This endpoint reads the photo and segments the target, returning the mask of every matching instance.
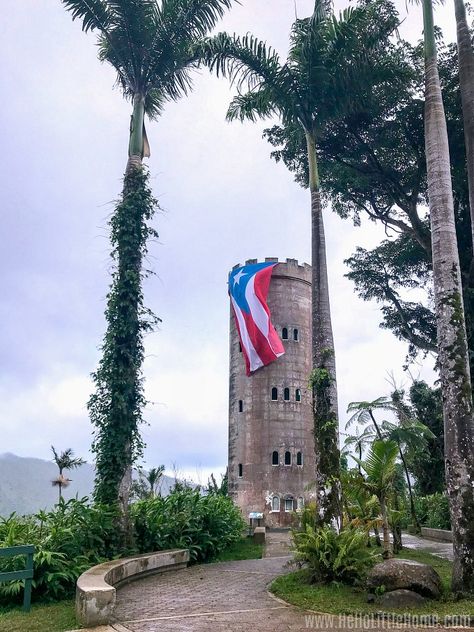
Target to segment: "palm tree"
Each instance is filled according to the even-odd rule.
[[[395,441],[399,447],[399,455],[403,466],[409,494],[411,512],[415,528],[419,533],[421,529],[417,516],[414,501],[412,485],[403,448],[421,450],[426,449],[428,439],[435,437],[428,427],[410,416],[409,411],[402,400],[403,392],[395,389],[390,398],[380,397],[371,402],[362,401],[350,403],[347,410],[353,414],[346,425],[346,429],[354,423],[364,426],[371,422],[379,439],[390,439]],[[391,412],[398,420],[398,425],[384,420],[380,425],[376,419],[373,410],[381,410],[385,412]]]
[[[366,475],[365,479],[361,477],[359,484],[371,494],[375,495],[379,501],[381,514],[383,537],[384,558],[389,558],[393,556],[392,546],[391,546],[389,530],[389,515],[388,500],[392,492],[393,485],[397,472],[397,463],[398,447],[395,441],[377,440],[372,444],[370,451],[365,460],[359,462]]]
[[[57,466],[59,471],[58,477],[52,480],[52,485],[58,487],[59,497],[60,501],[62,497],[62,489],[68,486],[72,479],[67,478],[63,475],[64,470],[70,470],[78,468],[86,462],[81,457],[75,457],[72,449],[70,448],[58,454],[54,446],[50,446],[53,453],[53,459]]]
[[[359,430],[359,426],[356,426],[354,434],[343,433],[346,435],[344,443],[344,447],[342,451],[343,455],[349,452],[348,448],[353,445],[357,452],[359,459],[362,459],[364,450],[367,446],[371,445],[375,437],[374,433],[371,429],[366,427],[360,434]],[[346,425],[345,429],[348,430],[350,425],[350,421]],[[359,471],[361,474],[361,469],[359,464]]]
[[[374,410],[387,410],[391,407],[390,400],[386,397],[382,396],[372,401],[351,402],[348,406],[347,413],[352,413],[346,425],[346,430],[353,424],[355,423],[359,426],[367,426],[367,424],[372,424],[379,440],[383,438],[381,429],[374,415]]]
[[[145,477],[150,489],[150,495],[152,498],[156,496],[158,492],[158,486],[159,486],[165,469],[164,465],[160,465],[160,466],[156,468],[154,467],[150,469]]]
[[[417,515],[414,500],[413,490],[409,473],[407,461],[405,455],[405,450],[420,452],[426,450],[428,439],[433,439],[435,435],[423,424],[414,418],[400,421],[399,425],[386,421],[382,425],[384,437],[396,442],[398,446],[400,459],[402,464],[409,494],[410,508],[414,526],[417,532],[421,532],[421,527]]]
[[[316,483],[318,498],[319,519],[324,523],[340,523],[341,510],[339,468],[338,425],[336,367],[329,295],[325,238],[317,150],[318,137],[322,129],[335,117],[348,110],[357,98],[357,85],[369,63],[370,54],[381,40],[387,36],[386,23],[374,19],[376,5],[345,9],[338,18],[332,15],[327,0],[316,0],[313,15],[309,18],[296,20],[292,28],[289,54],[286,62],[281,63],[278,54],[271,48],[251,35],[239,37],[221,33],[203,44],[199,52],[210,70],[229,78],[232,83],[236,82],[238,93],[231,102],[227,114],[228,120],[265,118],[275,115],[279,116],[284,125],[305,136],[309,186],[311,199],[312,249],[312,354],[313,370],[311,378],[314,404],[314,428],[316,459]],[[361,30],[370,20],[373,28],[368,38],[361,38]],[[249,91],[242,92],[244,85]],[[395,27],[396,19],[389,29]]]
[[[128,153],[122,197],[110,222],[113,253],[116,268],[108,298],[106,314],[108,325],[102,349],[102,359],[94,376],[96,389],[89,402],[89,413],[96,428],[93,449],[96,455],[96,476],[95,497],[99,502],[119,503],[126,517],[130,489],[132,464],[144,447],[138,430],[145,401],[141,374],[143,359],[143,335],[158,321],[142,304],[142,260],[146,253],[147,238],[156,234],[148,225],[157,206],[148,185],[148,176],[143,169],[142,160],[150,153],[144,124],[145,114],[151,119],[158,118],[167,102],[176,100],[187,93],[191,86],[190,71],[199,64],[194,49],[196,42],[207,34],[232,4],[232,0],[61,0],[74,19],[80,19],[84,32],[95,31],[98,35],[99,59],[113,65],[124,97],[132,104]]]
[[[447,130],[438,71],[432,0],[423,0],[425,71],[425,145],[432,244],[433,279],[437,328],[438,359],[444,410],[446,481],[450,506],[453,535],[454,557],[452,588],[456,594],[474,593],[474,475],[474,426],[472,392],[458,250],[455,225]]]
[[[381,546],[379,532],[379,528],[381,523],[379,502],[376,496],[368,491],[361,483],[362,477],[362,468],[358,462],[359,471],[354,470],[350,470],[341,474],[344,504],[349,525],[358,528],[362,528],[367,532],[368,540],[368,546],[370,546],[370,532],[374,531],[377,546]]]
[[[454,0],[455,13],[457,30],[457,40],[459,71],[460,88],[467,162],[467,172],[471,221],[472,244],[474,248],[474,53],[471,35],[468,24],[466,14],[466,9],[463,0]]]

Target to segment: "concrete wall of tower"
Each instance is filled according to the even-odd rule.
[[[264,512],[266,526],[283,527],[290,524],[293,511],[314,497],[313,487],[315,463],[311,393],[307,386],[311,368],[311,267],[307,264],[299,265],[297,260],[288,259],[274,267],[269,290],[268,301],[273,323],[283,341],[286,353],[276,361],[246,377],[245,364],[232,312],[230,320],[229,440],[229,492],[247,520],[249,512]],[[257,263],[257,260],[248,260],[246,264]],[[278,261],[268,257],[265,261]]]

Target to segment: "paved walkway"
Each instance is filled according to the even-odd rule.
[[[236,632],[298,632],[311,628],[305,611],[289,606],[273,598],[267,591],[268,585],[276,576],[288,572],[289,552],[289,534],[284,532],[269,532],[267,536],[266,556],[260,560],[237,561],[196,566],[143,579],[122,587],[117,593],[116,620],[111,629],[117,632]],[[443,557],[449,557],[451,545],[424,540],[414,536],[404,535],[404,544],[409,547],[428,550]],[[335,627],[328,622],[325,626],[318,622],[317,627],[323,630]]]
[[[405,533],[403,533],[402,540],[404,547],[422,550],[446,559],[453,560],[453,547],[452,543],[446,542],[440,542],[423,538]]]
[[[278,557],[194,566],[184,570],[172,571],[160,576],[152,576],[125,586],[118,591],[115,617],[127,632],[183,632],[241,632],[253,630],[264,632],[279,630],[298,631],[306,629],[303,613],[272,598],[267,591],[267,585],[278,575],[289,571],[284,567],[291,558],[287,556],[282,558]]]

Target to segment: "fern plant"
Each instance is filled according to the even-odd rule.
[[[316,529],[307,524],[305,530],[293,533],[295,560],[306,567],[309,574],[309,578],[312,583],[329,583],[334,582],[355,585],[362,582],[368,570],[374,564],[377,553],[367,548],[367,536],[363,529],[348,528],[338,532],[331,527],[326,526]]]

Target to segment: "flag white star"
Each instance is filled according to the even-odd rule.
[[[244,275],[245,277],[247,273],[244,272],[242,268],[234,277],[234,286],[237,284],[239,284],[240,280]]]

